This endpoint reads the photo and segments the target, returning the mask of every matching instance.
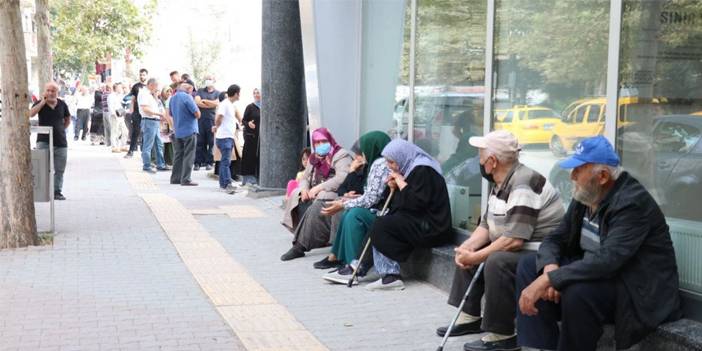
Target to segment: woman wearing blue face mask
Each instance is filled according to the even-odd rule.
[[[282,224],[294,232],[293,247],[280,258],[285,261],[304,256],[306,251],[325,246],[329,243],[330,234],[334,226],[330,218],[320,215],[322,209],[328,201],[335,200],[338,196],[336,192],[347,176],[352,160],[351,154],[336,143],[330,132],[325,128],[319,128],[312,133],[312,140],[314,149],[298,189],[292,193],[287,205]]]

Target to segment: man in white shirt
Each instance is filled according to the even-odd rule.
[[[234,103],[239,100],[240,88],[238,85],[234,84],[227,89],[227,98],[220,103],[216,112],[215,125],[213,128],[215,135],[215,142],[221,154],[221,158],[219,166],[219,184],[222,191],[232,194],[235,192],[235,188],[231,183],[231,177],[230,166],[232,150],[235,146],[235,133],[237,133],[237,122],[238,118]]]
[[[117,153],[121,151],[127,151],[126,143],[128,136],[128,130],[124,120],[124,110],[121,105],[124,94],[123,93],[121,83],[116,83],[113,87],[113,92],[108,97],[108,108],[110,121],[109,125],[111,129],[110,136],[111,138],[110,143],[112,147],[112,152]]]
[[[142,117],[141,125],[142,133],[142,151],[143,171],[151,173],[156,173],[151,167],[151,154],[154,144],[156,144],[156,152],[157,170],[162,171],[170,170],[165,163],[163,152],[163,144],[159,137],[160,120],[164,115],[164,109],[162,104],[157,97],[158,91],[158,83],[155,78],[151,78],[147,81],[147,85],[139,91],[137,99],[140,114]]]
[[[76,124],[74,128],[74,141],[79,139],[78,138],[82,129],[83,133],[80,140],[86,140],[86,138],[89,133],[90,113],[90,109],[93,103],[93,97],[86,86],[82,86],[78,88],[77,99],[77,117]]]

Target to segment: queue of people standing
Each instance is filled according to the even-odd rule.
[[[608,140],[601,135],[582,140],[574,154],[559,163],[561,168],[572,169],[573,199],[566,209],[558,192],[544,176],[519,161],[520,146],[516,137],[508,131],[495,131],[483,136],[471,136],[467,142],[475,149],[481,175],[490,185],[487,207],[478,226],[466,241],[454,249],[456,269],[448,303],[460,308],[452,325],[438,327],[436,334],[441,337],[485,333],[481,338],[463,345],[465,351],[492,350],[515,351],[525,347],[547,350],[572,351],[595,351],[605,324],[614,324],[617,349],[629,348],[664,323],[680,319],[682,314],[675,254],[665,217],[649,192],[633,177],[622,169],[619,157]],[[304,171],[290,185],[282,223],[292,234],[292,245],[279,259],[287,261],[302,257],[312,250],[332,245],[331,252],[312,264],[315,269],[332,270],[322,275],[323,280],[344,285],[363,284],[370,291],[405,290],[400,267],[414,249],[434,247],[452,242],[451,213],[447,188],[439,163],[421,148],[401,139],[393,140],[383,131],[366,132],[350,149],[343,148],[326,128],[320,128],[311,133],[313,149],[307,160],[303,155]]]
[[[198,185],[190,179],[193,170],[212,170],[216,161],[219,166],[216,172],[222,192],[232,194],[245,185],[255,185],[258,181],[259,148],[258,133],[260,118],[261,97],[258,88],[253,91],[254,102],[246,107],[243,116],[235,104],[239,99],[240,87],[233,83],[222,95],[214,86],[214,76],[208,75],[204,81],[204,87],[198,90],[188,74],[179,74],[176,70],[170,73],[170,84],[162,86],[156,78],[150,77],[147,69],[140,69],[138,82],[131,86],[128,95],[122,83],[106,84],[93,88],[78,84],[72,92],[55,82],[46,83],[42,96],[31,107],[30,118],[39,114],[39,125],[54,127],[54,199],[65,200],[63,193],[63,178],[68,158],[67,131],[73,132],[73,141],[88,141],[93,145],[105,145],[114,153],[126,152],[124,158],[132,158],[137,151],[141,157],[142,170],[149,173],[171,171],[171,183],[186,186]],[[40,135],[37,140],[37,148],[48,148],[48,137]]]

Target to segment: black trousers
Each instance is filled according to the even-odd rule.
[[[515,316],[517,305],[515,290],[515,276],[519,259],[528,254],[528,251],[510,252],[493,252],[485,262],[483,273],[476,282],[467,298],[462,311],[473,316],[481,316],[481,299],[485,295],[485,309],[483,314],[482,329],[489,332],[507,335],[513,334],[515,330]],[[478,266],[467,270],[456,268],[448,302],[452,306],[459,306]]]
[[[596,280],[579,282],[569,285],[561,291],[561,299],[559,304],[547,301],[541,300],[535,305],[539,312],[536,316],[527,316],[517,312],[518,345],[540,349],[566,351],[595,351],[599,340],[603,332],[603,324],[613,323],[616,304],[616,286],[614,280]],[[536,270],[536,253],[531,253],[520,260],[516,280],[518,294],[540,275]],[[560,319],[561,323],[560,331],[557,323]]]
[[[198,120],[199,133],[197,137],[197,146],[195,162],[196,166],[214,165],[214,159],[213,154],[215,138],[211,128],[214,126],[214,118],[203,117]]]
[[[133,152],[137,151],[137,149],[141,132],[141,123],[142,117],[139,115],[132,114],[131,120],[130,137],[130,145],[129,152]]]
[[[191,181],[191,177],[195,156],[195,148],[197,137],[196,133],[183,138],[177,138],[172,142],[174,151],[174,155],[172,171],[170,181],[173,184],[183,184]]]
[[[74,137],[78,139],[81,129],[83,132],[82,139],[84,139],[89,132],[88,125],[90,121],[90,109],[77,109],[77,117],[75,122],[74,131]]]

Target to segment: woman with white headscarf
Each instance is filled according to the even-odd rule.
[[[441,167],[437,161],[417,146],[404,140],[394,140],[385,147],[382,153],[386,160],[391,171],[388,181],[388,186],[395,191],[388,214],[377,219],[371,228],[370,232],[375,268],[382,278],[366,287],[370,290],[400,290],[405,288],[401,279],[399,262],[405,262],[415,247],[435,247],[449,242],[451,238],[451,213],[448,194],[445,181],[441,173]]]

